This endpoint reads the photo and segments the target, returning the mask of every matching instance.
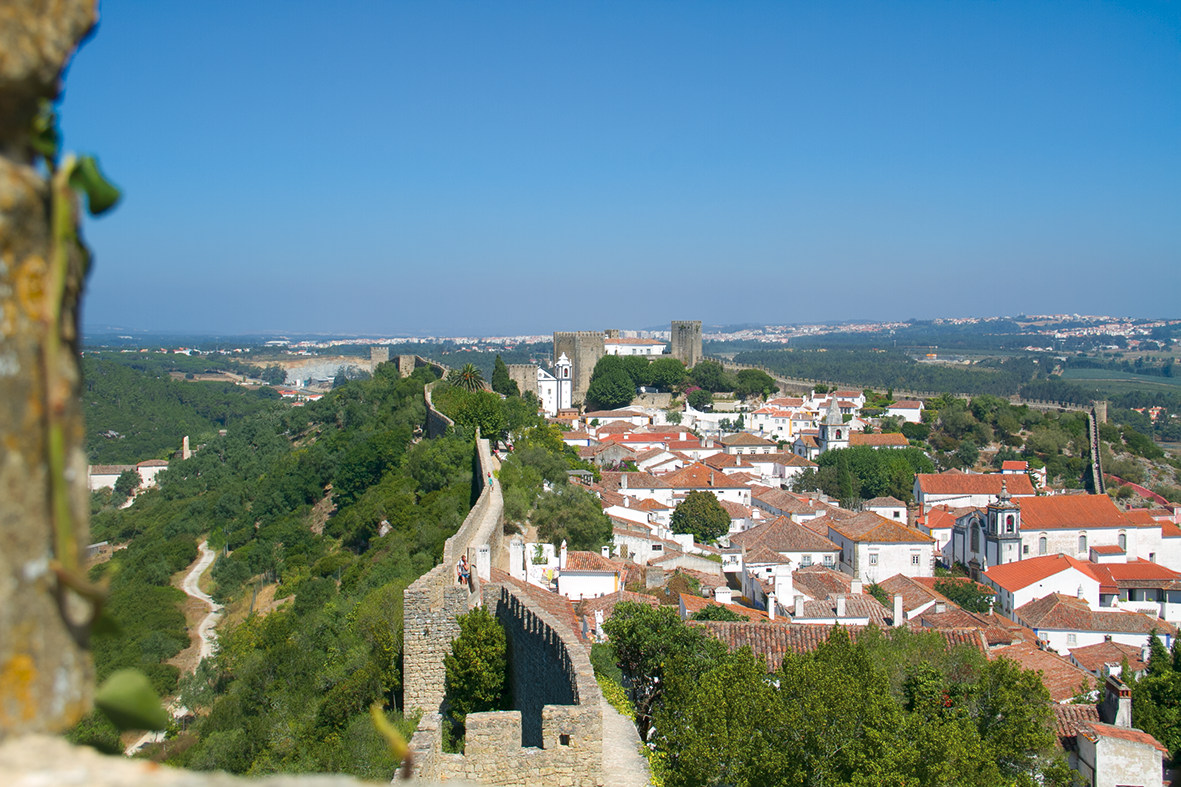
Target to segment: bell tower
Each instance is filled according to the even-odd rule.
[[[565,353],[561,353],[554,367],[555,375],[557,382],[557,406],[558,410],[571,408],[573,397],[572,365]]]
[[[830,450],[849,447],[849,429],[840,412],[837,399],[834,394],[830,399],[828,410],[825,419],[820,425],[820,452],[824,452]]]
[[[988,505],[986,517],[987,562],[989,566],[1000,565],[1021,560],[1021,511],[1019,506],[1013,502],[1007,490],[1007,481],[1003,480],[1000,494],[996,500]]]

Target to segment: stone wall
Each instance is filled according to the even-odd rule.
[[[507,364],[507,368],[510,379],[517,383],[520,394],[523,395],[527,392],[531,392],[535,395],[538,395],[537,375],[537,366],[530,364]]]
[[[454,421],[434,408],[430,393],[436,383],[429,383],[424,388],[424,395],[427,413],[427,434],[429,438],[436,438],[446,433],[447,429],[454,426]],[[399,365],[402,358],[407,356],[399,356]]]
[[[699,319],[695,321],[672,321],[670,328],[670,351],[672,356],[684,362],[686,366],[690,368],[694,366],[703,358],[702,349],[702,323]]]
[[[482,599],[505,627],[509,642],[510,679],[513,702],[518,710],[469,714],[466,724],[465,754],[442,753],[442,717],[437,713],[425,714],[412,741],[416,776],[443,781],[460,778],[495,785],[569,785],[573,787],[596,787],[603,783],[601,696],[585,646],[576,640],[574,633],[512,586],[485,584]]]
[[[605,353],[605,338],[603,332],[593,331],[576,331],[574,332],[554,332],[553,337],[553,362],[556,363],[561,354],[565,353],[572,365],[573,401],[584,401],[595,364]]]

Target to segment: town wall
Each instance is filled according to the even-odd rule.
[[[370,346],[370,360],[371,368],[375,368],[378,364],[388,362],[390,356],[389,347],[381,346]]]
[[[432,390],[436,383],[429,383],[424,388],[424,396],[427,414],[427,434],[429,438],[436,438],[446,433],[447,429],[454,426],[454,421],[434,408],[431,396]],[[407,356],[399,356],[399,364],[402,358]]]
[[[510,586],[486,583],[482,600],[504,626],[508,638],[511,697],[517,710],[468,714],[466,721],[465,751],[463,755],[442,753],[442,716],[436,712],[425,714],[411,742],[417,777],[442,781],[461,778],[492,785],[570,785],[574,787],[597,787],[603,783],[601,695],[585,648],[571,629],[531,602],[525,594]]]

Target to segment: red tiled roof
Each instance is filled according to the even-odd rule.
[[[1014,500],[1021,508],[1023,531],[1058,529],[1096,528],[1126,528],[1134,525],[1115,505],[1107,495],[1055,495],[1043,497],[1033,497]],[[1013,478],[1023,478],[1023,476],[1009,476]]]
[[[887,409],[923,409],[923,402],[916,400],[900,400],[889,406]]]
[[[1015,610],[1015,615],[1024,623],[1036,629],[1147,634],[1154,629],[1163,634],[1175,635],[1178,629],[1169,622],[1132,611],[1112,609],[1093,610],[1081,599],[1061,594],[1051,594],[1045,597],[1030,602]]]
[[[1161,522],[1160,525],[1162,538],[1181,538],[1181,529],[1175,524],[1167,522]]]
[[[769,618],[768,614],[764,611],[733,604],[724,604],[708,599],[683,593],[679,595],[681,603],[685,606],[686,614],[690,616],[709,606],[719,606],[752,621],[768,622]]]
[[[667,474],[663,479],[663,485],[670,488],[698,489],[721,488],[746,488],[745,485],[701,463],[698,462]]]
[[[1101,583],[1103,578],[1094,569],[1096,564],[1086,563],[1064,554],[1042,556],[991,567],[985,571],[985,575],[999,586],[1010,592],[1016,591],[1071,568],[1075,569]]]
[[[1055,704],[1053,708],[1056,725],[1056,732],[1062,747],[1068,751],[1076,749],[1077,745],[1075,738],[1082,725],[1089,723],[1098,723],[1100,720],[1097,706],[1092,704],[1069,704]]]
[[[1028,462],[1024,460],[1003,460],[1001,468],[1003,470],[1015,470],[1024,471],[1028,469]]]
[[[691,622],[690,625],[698,626],[724,644],[732,651],[749,646],[756,656],[765,657],[769,671],[778,668],[787,653],[805,653],[814,650],[828,639],[834,626],[823,624],[808,624],[780,623],[778,619],[769,623]],[[986,649],[985,643],[976,631],[940,630],[939,634],[943,636],[949,647],[964,644],[981,651]],[[854,640],[869,627],[857,626],[844,626]]]
[[[1100,545],[1089,548],[1094,552],[1098,554],[1119,555],[1126,554],[1126,551],[1121,547],[1114,545]]]
[[[159,459],[150,459],[137,463],[136,467],[166,467],[170,464],[168,461]]]
[[[915,529],[868,511],[829,524],[831,528],[852,541],[864,543],[931,543],[933,538]]]
[[[1040,672],[1042,681],[1054,702],[1063,702],[1075,697],[1083,684],[1093,685],[1094,681],[1090,674],[1054,653],[1040,649],[1037,645],[1031,642],[1020,642],[1012,645],[991,650],[987,655],[990,660],[1005,658],[1012,660],[1023,668]]]
[[[1032,496],[1036,494],[1028,477],[1018,474],[1007,475],[1003,474],[971,474],[954,472],[935,474],[917,474],[919,488],[925,495],[984,495],[999,496],[1004,483],[1010,495],[1017,496],[1025,495]]]
[[[1093,741],[1097,741],[1101,737],[1115,738],[1151,746],[1160,751],[1165,755],[1169,755],[1169,750],[1150,734],[1139,729],[1123,727],[1095,722],[1089,722],[1080,726],[1079,733]]]
[[[887,610],[875,597],[865,594],[844,594],[845,614],[839,619],[867,618],[869,622],[880,627],[889,626],[892,610]],[[823,619],[830,618],[837,619],[837,598],[830,597],[825,599],[815,600],[805,600],[803,604],[803,614],[798,622],[806,623],[808,619]],[[788,604],[788,611],[792,611],[792,605]]]
[[[906,503],[891,496],[882,496],[873,498],[863,503],[863,508],[886,507],[894,508],[899,507],[906,508]]]
[[[758,545],[749,551],[744,557],[744,563],[749,564],[786,564],[790,562],[786,557],[764,545]]]
[[[838,551],[837,545],[827,538],[808,529],[786,517],[779,517],[769,522],[764,523],[732,536],[730,543],[752,549],[757,546],[764,546],[776,552],[793,552]]]
[[[849,436],[849,446],[861,446],[884,447],[894,446],[901,447],[909,447],[909,440],[901,433],[877,433],[869,434],[861,432],[852,432]]]
[[[776,445],[774,441],[763,438],[747,432],[738,432],[733,434],[717,438],[716,442],[725,446],[757,446],[762,447]]]
[[[945,602],[949,600],[942,594],[930,587],[902,574],[898,574],[877,583],[891,598],[896,595],[902,595],[904,610],[908,612],[929,603],[939,601]]]
[[[1123,660],[1127,659],[1129,669],[1133,672],[1141,672],[1146,669],[1147,665],[1141,658],[1141,649],[1136,647],[1111,641],[1106,641],[1092,645],[1070,649],[1070,656],[1081,666],[1094,674],[1099,675],[1105,666],[1112,665],[1119,666]]]
[[[568,551],[564,571],[587,571],[615,573],[621,571],[621,567],[614,561],[604,557],[597,552],[581,551]]]
[[[795,589],[813,599],[820,600],[839,594],[848,594],[851,590],[852,577],[839,571],[823,566],[815,566],[799,568],[792,575]]]

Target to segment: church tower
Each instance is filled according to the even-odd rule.
[[[840,412],[836,395],[830,397],[829,407],[825,418],[820,425],[820,452],[849,447],[849,429]]]
[[[1019,506],[1013,502],[1007,490],[1007,482],[1002,481],[1002,489],[996,501],[988,504],[986,518],[987,566],[992,566],[1005,564],[1021,560],[1021,511]]]
[[[562,353],[555,364],[555,376],[557,380],[557,406],[558,410],[571,408],[573,399],[572,365],[566,354]]]

